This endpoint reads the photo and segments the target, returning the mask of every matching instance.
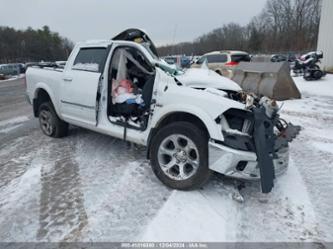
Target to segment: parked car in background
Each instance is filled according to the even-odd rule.
[[[187,56],[182,56],[181,59],[181,67],[184,68],[189,68],[191,65],[191,59]]]
[[[178,65],[179,63],[178,58],[175,56],[169,56],[165,57],[162,59],[170,65]]]
[[[295,54],[291,53],[287,54],[273,54],[271,57],[271,62],[283,62],[287,61],[291,63],[294,62],[295,62],[296,58]]]
[[[208,68],[212,70],[221,75],[231,78],[233,74],[233,68],[239,64],[241,62],[247,62],[251,61],[251,57],[250,56],[247,52],[239,51],[213,51],[215,52],[211,52],[204,55],[191,66],[193,68],[199,68],[207,59]]]
[[[280,54],[275,54],[271,56],[271,62],[284,62],[288,60],[287,56]]]
[[[10,75],[14,76],[15,75],[19,75],[21,72],[22,68],[21,64],[3,64],[1,65],[0,66],[0,74],[2,74],[6,76],[6,75]]]
[[[177,55],[175,56],[167,56],[163,58],[165,62],[166,62],[170,65],[175,65],[180,68],[189,68],[191,64],[191,60],[188,56],[182,55]]]

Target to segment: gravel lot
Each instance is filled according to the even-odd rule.
[[[321,82],[304,82],[301,78],[296,81],[303,94],[303,100],[286,101],[282,111],[284,118],[302,126],[302,134],[291,144],[291,161],[289,171],[278,179],[272,193],[263,197],[257,183],[247,183],[241,193],[245,201],[240,203],[233,200],[232,195],[237,193],[231,180],[216,175],[201,191],[183,192],[171,190],[162,185],[152,173],[149,163],[145,158],[145,148],[127,143],[117,139],[75,127],[71,127],[69,136],[63,139],[52,139],[43,135],[39,129],[38,122],[32,115],[32,107],[26,103],[24,95],[24,85],[21,79],[0,83],[0,241],[118,241],[217,241],[333,241],[333,197],[333,77],[329,75]]]

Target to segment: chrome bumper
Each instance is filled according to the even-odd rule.
[[[258,166],[256,153],[237,150],[218,144],[213,141],[209,141],[209,168],[212,170],[230,177],[247,180],[260,180],[260,171]],[[277,158],[273,160],[275,171],[275,176],[278,176],[282,174],[287,170],[289,162],[289,147],[284,147],[277,152]],[[242,169],[237,169],[237,167],[241,162],[244,166],[240,168]]]

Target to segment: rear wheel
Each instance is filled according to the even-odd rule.
[[[314,73],[314,79],[317,80],[321,79],[323,75],[323,72],[320,70],[316,70]]]
[[[68,123],[65,122],[60,119],[57,115],[51,102],[45,102],[40,105],[38,113],[39,113],[39,119],[40,127],[44,134],[48,136],[58,138],[66,136],[68,132]]]
[[[204,131],[201,130],[193,124],[185,122],[177,122],[163,127],[155,136],[151,144],[151,165],[156,176],[167,186],[175,189],[186,190],[198,188],[206,182],[210,175],[210,171],[208,167],[208,138]]]

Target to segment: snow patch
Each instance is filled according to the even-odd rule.
[[[33,163],[31,168],[25,172],[22,176],[13,180],[6,186],[0,189],[0,213],[6,215],[0,215],[0,223],[3,227],[7,227],[7,235],[4,239],[0,237],[0,240],[4,242],[25,241],[35,241],[36,237],[36,232],[39,226],[39,204],[40,182],[40,171],[42,164],[38,163],[36,159],[36,163]]]
[[[5,126],[13,124],[22,123],[29,120],[29,117],[27,116],[21,116],[14,118],[1,121],[0,122],[0,127],[3,126]]]
[[[22,124],[17,124],[19,125],[15,125],[7,128],[1,129],[0,128],[0,133],[7,133],[18,128],[22,126]]]
[[[328,74],[320,80],[316,81],[306,81],[301,77],[293,77],[295,83],[299,89],[302,93],[302,94],[306,93],[308,94],[315,95],[328,96],[333,97],[332,85],[333,79],[333,75]]]
[[[0,80],[0,83],[3,83],[12,81],[26,77],[25,76],[25,74],[21,74],[19,75],[11,76],[11,77],[5,80]]]
[[[232,200],[230,196],[232,192],[232,188],[221,191],[217,188],[220,186],[209,186],[203,190],[190,192],[186,192],[174,191],[169,199],[150,224],[141,239],[143,241],[172,241],[225,242],[244,241],[253,242],[290,241],[311,240],[306,233],[308,231],[313,231],[316,226],[316,221],[314,212],[302,179],[296,167],[292,163],[289,171],[278,179],[272,193],[266,197],[267,203],[260,202],[261,195],[256,188],[251,187],[244,193],[245,203],[238,203]]]
[[[96,63],[80,63],[76,64],[72,67],[73,69],[82,70],[91,71],[98,72],[99,70],[99,65]]]
[[[196,241],[201,242],[206,241],[213,242],[226,241],[227,239],[226,225],[227,217],[233,211],[226,208],[230,205],[218,205],[222,203],[218,201],[212,205],[205,195],[199,191],[188,192],[174,191],[173,193],[159,213],[152,222],[141,239],[143,241],[155,241],[159,242],[166,241],[174,241],[178,242],[185,241]]]
[[[317,142],[313,142],[312,145],[317,149],[321,151],[327,152],[333,154],[333,148],[332,143],[325,143]]]

